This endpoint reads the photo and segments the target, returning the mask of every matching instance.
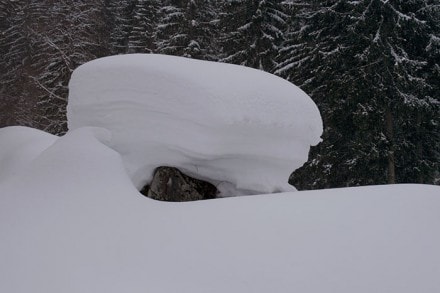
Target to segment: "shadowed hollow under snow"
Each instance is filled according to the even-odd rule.
[[[11,162],[0,176],[0,292],[15,293],[43,292],[48,293],[142,293],[146,292],[165,293],[265,293],[269,292],[286,293],[296,292],[305,293],[360,293],[383,292],[391,293],[440,292],[440,188],[435,186],[413,185],[376,186],[304,192],[294,192],[183,203],[158,202],[141,196],[128,177],[120,155],[107,146],[111,139],[109,130],[94,128],[80,128],[58,139],[30,128],[0,128],[0,138],[8,137],[0,151],[0,158],[9,158]],[[40,143],[34,150],[28,145],[32,140]],[[8,169],[14,170],[14,176],[8,176]]]
[[[70,130],[86,126],[98,126],[110,130],[112,136],[110,146],[121,154],[130,177],[137,188],[141,188],[152,176],[154,169],[159,166],[175,166],[191,176],[211,182],[221,190],[223,195],[243,193],[267,193],[277,191],[289,191],[293,189],[287,182],[290,174],[307,160],[310,146],[319,143],[322,130],[322,122],[318,109],[311,99],[296,86],[280,78],[262,71],[235,65],[203,61],[180,57],[149,54],[130,54],[97,59],[81,66],[73,72],[69,87],[68,122]]]

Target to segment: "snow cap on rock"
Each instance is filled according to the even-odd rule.
[[[151,179],[154,169],[160,166],[174,166],[191,176],[214,183],[225,195],[229,193],[262,193],[292,190],[287,181],[290,173],[301,166],[307,159],[310,146],[319,143],[322,132],[322,121],[317,107],[305,93],[294,85],[280,78],[262,71],[241,66],[170,56],[150,54],[131,54],[101,58],[82,65],[74,71],[69,85],[68,124],[70,130],[85,126],[98,126],[110,130],[112,135],[110,146],[121,154],[126,168],[136,187],[140,188]]]

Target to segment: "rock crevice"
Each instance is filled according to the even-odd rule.
[[[140,192],[144,195],[155,200],[175,202],[192,201],[216,198],[218,192],[216,187],[210,183],[186,175],[176,168],[172,167],[158,167],[154,172],[153,178],[150,184],[146,185]]]

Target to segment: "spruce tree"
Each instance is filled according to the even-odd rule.
[[[111,54],[118,54],[127,53],[129,50],[128,42],[129,44],[130,35],[133,29],[134,13],[134,9],[138,0],[109,0],[108,3],[108,26],[110,31],[109,48]]]
[[[32,20],[34,17],[34,1],[17,1],[0,1],[1,27],[0,42],[0,127],[14,125],[22,125],[36,127],[35,121],[37,118],[36,110],[37,98],[34,96],[38,89],[29,77],[29,72],[31,71],[32,61],[30,57],[34,54],[34,44]]]
[[[239,64],[272,72],[276,66],[276,57],[282,43],[288,17],[283,11],[283,7],[280,1],[268,0],[236,0],[232,1],[225,1],[222,7],[222,11],[220,19],[220,26],[222,30],[220,41],[221,48],[222,48],[221,61],[230,63]]]
[[[216,23],[216,14],[214,2],[210,0],[185,0],[177,1],[164,1],[159,11],[159,20],[156,33],[156,52],[158,53],[188,57],[200,59],[212,60],[216,58],[214,54]]]
[[[90,1],[81,0],[72,2],[66,2],[40,1],[38,7],[35,11],[38,25],[34,31],[35,52],[32,56],[32,64],[33,72],[31,76],[32,80],[39,87],[38,105],[39,117],[37,122],[39,128],[51,133],[62,134],[67,130],[66,111],[68,89],[67,85],[71,74],[75,68],[86,62],[108,54],[106,47],[108,46],[106,37],[105,18],[103,14],[103,2],[99,0]]]
[[[427,1],[370,1],[333,1],[315,2],[306,26],[299,35],[300,53],[296,60],[308,58],[301,68],[295,64],[289,68],[285,62],[279,72],[287,75],[309,92],[321,108],[325,126],[324,141],[314,152],[312,160],[300,171],[293,176],[294,181],[303,181],[312,187],[327,187],[404,182],[431,182],[438,164],[434,154],[438,148],[438,131],[433,128],[439,121],[434,114],[438,105],[438,96],[430,95],[431,81],[426,76],[429,62],[424,50],[432,38],[432,27],[423,11],[429,10]],[[318,182],[306,179],[312,169],[316,175],[325,174]]]
[[[3,74],[0,92],[2,112],[12,112],[14,117],[2,123],[8,125],[12,124],[32,126],[56,134],[62,134],[67,130],[65,113],[67,101],[67,84],[71,73],[78,65],[100,56],[106,55],[107,37],[104,21],[104,4],[101,0],[65,2],[25,0],[27,1],[10,1],[2,2],[2,10],[6,18],[2,24],[6,27],[1,36],[1,50],[3,54],[0,63]]]
[[[132,12],[132,18],[131,23],[130,32],[128,36],[128,40],[127,49],[128,53],[150,53],[155,51],[155,31],[157,23],[157,17],[158,11],[159,1],[155,0],[138,0],[134,5]]]

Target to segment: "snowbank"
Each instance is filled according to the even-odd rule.
[[[15,126],[11,127],[0,128],[0,182],[9,177],[15,176],[22,169],[27,167],[33,159],[34,159],[43,151],[52,144],[54,143],[57,137],[39,130],[26,127]]]
[[[120,154],[106,146],[110,138],[108,131],[95,128],[81,128],[58,139],[30,162],[26,169],[11,165],[19,173],[0,184],[0,292],[17,293],[39,292],[52,293],[94,293],[98,292],[217,293],[231,292],[268,293],[315,292],[360,293],[383,292],[392,293],[440,292],[440,212],[440,187],[413,185],[382,186],[288,193],[181,203],[166,203],[153,201],[140,195],[127,175]],[[46,135],[29,130],[28,134],[31,139],[46,139]],[[10,129],[11,145],[16,145],[13,134],[21,129]]]
[[[75,70],[69,85],[68,123],[70,131],[85,126],[96,126],[108,129],[112,132],[111,147],[121,154],[126,168],[136,187],[141,188],[151,177],[154,169],[159,166],[175,166],[191,176],[209,181],[214,184],[226,194],[231,187],[234,193],[238,189],[245,193],[260,193],[293,190],[286,182],[291,172],[302,165],[307,160],[309,147],[318,143],[322,132],[322,123],[318,109],[309,97],[297,87],[278,77],[261,71],[234,65],[202,61],[173,56],[134,54],[108,57],[92,61]]]

